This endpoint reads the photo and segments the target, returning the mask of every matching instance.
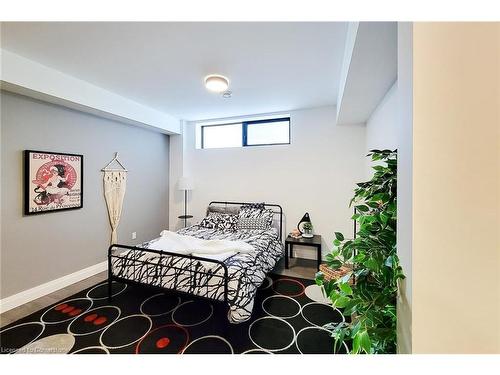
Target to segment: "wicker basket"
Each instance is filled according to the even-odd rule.
[[[338,279],[344,276],[348,273],[352,271],[352,266],[350,265],[343,266],[338,269],[333,270],[326,264],[321,264],[319,268],[320,268],[320,273],[321,271],[324,275],[324,279],[328,281]],[[349,284],[353,285],[353,278],[352,275],[349,281]]]

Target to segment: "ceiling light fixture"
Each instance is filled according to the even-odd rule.
[[[205,85],[208,90],[219,93],[223,92],[227,90],[229,86],[229,80],[225,77],[221,75],[217,75],[213,74],[214,75],[209,75],[205,77]]]

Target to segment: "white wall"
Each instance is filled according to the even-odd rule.
[[[412,100],[412,73],[411,24],[400,23],[398,27],[398,53],[400,82],[396,81],[373,112],[366,124],[366,150],[377,149],[398,149],[398,245],[398,252],[402,266],[407,277],[400,285],[400,293],[398,301],[398,352],[403,353],[411,353],[411,286],[412,280],[411,257],[411,184],[412,162],[411,158],[412,146],[412,114],[411,110]],[[368,180],[373,176],[373,163],[367,157],[366,164],[366,174]]]
[[[386,94],[368,120],[366,126],[366,150],[368,151],[372,149],[396,149],[398,146],[398,122],[399,124],[398,113],[397,80]],[[369,158],[367,158],[367,177],[369,178],[373,175],[372,164]]]
[[[397,80],[386,94],[380,103],[379,103],[367,122],[366,144],[367,149],[379,148],[386,148],[393,149],[397,148],[398,142],[397,132],[399,120],[398,115]]]
[[[352,211],[348,206],[356,183],[365,180],[365,125],[336,126],[335,122],[336,109],[332,106],[291,112],[291,144],[287,145],[218,149],[195,149],[195,123],[186,124],[184,130],[184,174],[193,177],[197,188],[191,193],[190,210],[197,222],[204,216],[207,204],[213,200],[243,201],[277,203],[283,206],[286,218],[286,233],[293,229],[304,213],[309,211],[316,233],[323,235],[323,254],[332,244],[334,231],[344,232],[348,236],[352,236]],[[183,208],[183,199],[173,199],[171,207],[174,217],[181,215]],[[298,256],[315,258],[312,250],[298,252]],[[179,226],[179,220],[170,222],[172,230]],[[171,177],[172,185],[176,182]],[[174,193],[171,188],[171,198]]]
[[[398,74],[399,80],[394,83],[371,115],[366,125],[366,151],[373,149],[398,149],[398,253],[406,278],[400,285],[400,294],[398,300],[398,353],[411,353],[411,296],[412,274],[411,260],[412,208],[411,188],[412,180],[412,47],[412,23],[399,23],[398,28]],[[366,174],[368,180],[373,174],[373,163],[367,157],[366,164]]]
[[[170,230],[177,230],[183,227],[183,222],[178,219],[179,216],[184,214],[183,208],[184,196],[184,192],[178,190],[177,182],[184,175],[184,153],[185,147],[184,145],[186,140],[182,133],[183,133],[185,126],[184,121],[181,121],[180,135],[173,135],[169,136],[169,155],[170,165],[169,188],[169,208],[170,206],[169,215]]]

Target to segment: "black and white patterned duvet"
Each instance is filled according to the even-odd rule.
[[[178,231],[179,234],[192,236],[203,239],[242,240],[249,243],[255,248],[255,252],[244,254],[238,254],[226,259],[224,263],[228,269],[228,287],[229,321],[233,323],[240,323],[250,318],[257,289],[262,283],[269,271],[273,269],[276,263],[283,255],[283,245],[277,238],[277,232],[274,228],[267,230],[244,230],[232,231],[206,228],[195,225]],[[140,250],[132,250],[121,253],[119,258],[112,258],[112,268],[114,276],[151,285],[180,291],[217,300],[224,300],[224,270],[222,266],[218,265],[209,269],[199,262],[173,256],[152,256]],[[140,263],[141,258],[147,258],[147,264]],[[152,241],[141,245],[146,249]],[[194,269],[205,273],[195,273]],[[118,255],[120,249],[113,255]]]

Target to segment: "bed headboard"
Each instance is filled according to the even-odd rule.
[[[274,214],[272,226],[278,230],[278,237],[280,241],[283,241],[283,210],[281,206],[277,204],[272,204],[264,203],[264,207],[272,210]],[[255,204],[251,202],[235,202],[217,201],[213,201],[209,203],[209,207],[215,207],[220,208],[220,212],[223,212],[233,214],[237,213],[242,205]]]

